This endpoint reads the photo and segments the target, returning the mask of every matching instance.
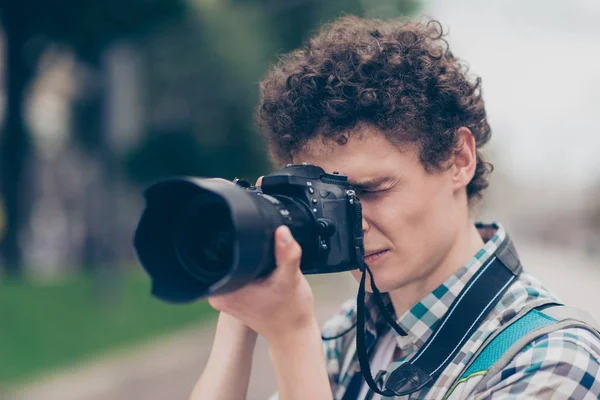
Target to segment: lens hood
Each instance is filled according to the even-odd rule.
[[[173,302],[187,302],[212,295],[234,291],[262,274],[273,265],[273,227],[271,221],[266,219],[256,201],[256,193],[251,193],[227,181],[192,177],[182,177],[163,180],[149,187],[144,193],[146,205],[134,234],[134,248],[138,259],[152,281],[152,294],[162,300]],[[203,266],[194,264],[190,257],[183,259],[178,247],[177,237],[178,227],[188,218],[184,212],[193,201],[200,207],[204,204],[218,204],[226,207],[228,221],[222,221],[232,226],[234,233],[231,242],[226,245],[230,254],[231,265],[213,283],[198,278],[198,274]],[[209,224],[202,224],[196,229],[205,230],[204,234],[209,236],[216,227]]]

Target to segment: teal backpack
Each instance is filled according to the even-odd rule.
[[[587,313],[579,309],[562,305],[551,300],[545,299],[526,306],[507,323],[487,338],[465,367],[465,371],[453,385],[444,397],[445,400],[452,394],[458,385],[473,377],[483,375],[483,377],[472,390],[476,391],[485,386],[490,379],[505,368],[508,363],[528,344],[542,336],[564,328],[582,328],[588,330],[600,338],[600,325]]]

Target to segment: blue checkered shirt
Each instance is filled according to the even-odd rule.
[[[524,271],[508,290],[454,359],[433,384],[415,393],[397,399],[548,399],[600,399],[600,340],[589,331],[581,328],[564,328],[540,337],[526,346],[510,362],[483,387],[473,392],[482,376],[475,376],[456,384],[469,361],[485,340],[525,306],[542,299],[559,299],[536,279]],[[490,257],[507,237],[505,230],[497,223],[485,225],[479,223],[480,232],[486,243],[472,259],[432,292],[428,294],[397,320],[398,324],[409,335],[404,337],[394,333],[401,356],[398,362],[409,361],[429,338],[451,305],[470,279]],[[360,373],[356,350],[356,330],[339,338],[323,342],[331,389],[335,400],[342,399],[354,374]],[[391,330],[379,313],[374,298],[367,293],[366,302],[367,317],[366,324],[366,342],[371,351],[377,344],[377,340]],[[334,337],[356,324],[356,299],[351,299],[343,304],[339,312],[324,325],[323,337]],[[393,313],[393,308],[389,296],[383,294],[384,303]],[[277,399],[276,393],[271,400]]]

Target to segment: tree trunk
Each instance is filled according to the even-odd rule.
[[[19,236],[28,217],[28,203],[24,197],[23,182],[22,181],[24,169],[30,152],[30,142],[29,133],[24,118],[24,109],[25,91],[33,75],[33,70],[25,61],[23,57],[23,50],[28,38],[26,33],[19,25],[19,19],[12,15],[5,8],[3,18],[5,38],[5,52],[4,56],[6,69],[4,76],[6,92],[6,102],[5,123],[0,142],[0,186],[6,213],[6,227],[1,246],[7,277],[17,279],[21,277],[22,252],[19,241]]]
[[[84,271],[93,273],[103,261],[106,256],[101,244],[101,228],[103,216],[102,203],[104,174],[102,169],[103,125],[102,119],[104,111],[104,78],[101,66],[96,62],[92,63],[88,62],[79,66],[87,71],[81,77],[77,85],[83,88],[80,95],[73,103],[74,131],[75,140],[81,145],[87,156],[84,167],[88,178],[83,188],[84,216],[85,229],[83,247],[81,251],[81,265]]]
[[[81,255],[81,263],[84,270],[94,278],[94,297],[104,305],[111,305],[118,301],[121,286],[115,249],[118,236],[118,204],[117,177],[116,170],[118,161],[111,145],[108,129],[107,94],[109,83],[107,76],[107,67],[101,53],[98,58],[85,60],[88,71],[87,77],[80,84],[85,88],[83,97],[76,100],[74,107],[74,127],[77,140],[89,157],[86,163],[89,170],[89,179],[85,186],[83,197],[85,204],[84,216],[86,229],[84,243]]]

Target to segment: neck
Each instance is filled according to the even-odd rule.
[[[484,244],[482,239],[478,231],[470,219],[457,233],[456,240],[432,274],[428,275],[422,279],[413,282],[401,288],[388,292],[398,319],[424,297],[435,289],[444,282],[471,259],[481,248]]]

